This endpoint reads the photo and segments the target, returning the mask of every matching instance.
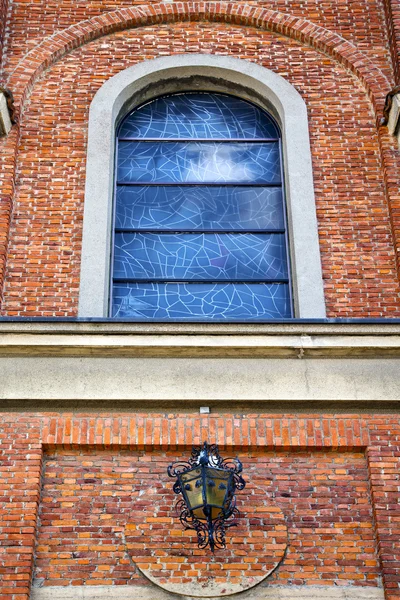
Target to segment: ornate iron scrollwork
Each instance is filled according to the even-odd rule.
[[[241,475],[243,467],[241,461],[237,458],[230,458],[224,459],[219,455],[218,448],[215,444],[209,446],[205,441],[202,446],[193,447],[191,457],[186,461],[179,461],[170,465],[168,469],[168,475],[176,478],[173,489],[176,494],[182,494],[183,498],[178,501],[176,506],[179,513],[179,518],[184,528],[195,530],[197,534],[199,548],[203,549],[209,546],[213,553],[216,548],[221,549],[226,548],[226,530],[237,524],[232,520],[240,514],[236,506],[235,491],[244,489],[245,481]]]

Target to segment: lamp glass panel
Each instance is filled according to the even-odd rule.
[[[225,505],[227,494],[231,486],[232,474],[225,471],[214,469],[206,468],[206,500],[208,505],[212,506],[211,514],[213,519],[218,517]]]
[[[196,467],[180,475],[179,476],[182,482],[186,482],[198,477],[201,473],[201,467]]]
[[[196,511],[196,507],[202,507],[204,503],[203,498],[203,484],[202,471],[201,467],[196,467],[180,476],[181,481],[181,485],[188,508],[194,512],[198,518],[205,518],[202,510]],[[197,512],[201,512],[198,516]]]

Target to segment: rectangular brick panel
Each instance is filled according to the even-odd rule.
[[[145,585],[146,581],[129,563],[123,536],[124,528],[134,518],[150,527],[153,550],[148,559],[168,572],[168,563],[155,551],[175,535],[180,536],[183,528],[173,512],[157,516],[157,503],[149,491],[155,486],[161,487],[158,501],[173,506],[177,499],[172,492],[173,481],[167,476],[167,465],[174,461],[188,459],[190,451],[91,451],[84,447],[80,450],[58,450],[46,455],[40,509],[36,566],[34,585],[41,586],[88,585]],[[247,485],[238,495],[241,510],[261,510],[266,507],[277,507],[283,511],[288,526],[289,546],[285,561],[269,583],[301,585],[353,585],[378,586],[380,573],[375,546],[373,519],[369,488],[367,464],[363,453],[323,452],[251,452],[240,453]],[[233,529],[229,536],[233,555],[229,563],[241,568],[246,548],[236,542]],[[174,584],[185,578],[185,571],[174,574]]]

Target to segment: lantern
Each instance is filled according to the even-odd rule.
[[[168,475],[177,479],[173,487],[175,493],[182,494],[183,498],[176,504],[180,512],[180,520],[185,529],[193,529],[197,532],[199,548],[204,548],[209,545],[212,552],[217,548],[226,548],[225,537],[226,529],[237,523],[227,521],[238,515],[235,497],[236,490],[242,490],[245,486],[245,482],[241,476],[242,464],[238,458],[230,459],[222,459],[219,454],[217,445],[208,445],[205,441],[202,447],[193,447],[190,459],[186,462],[178,462],[171,464],[168,468]]]

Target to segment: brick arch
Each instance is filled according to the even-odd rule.
[[[174,3],[169,2],[119,9],[82,21],[46,38],[22,59],[10,76],[7,85],[13,92],[20,110],[36,81],[44,71],[72,50],[106,35],[123,30],[148,25],[187,21],[197,21],[222,22],[231,24],[255,27],[284,35],[312,47],[316,50],[328,55],[354,73],[366,88],[376,110],[382,106],[386,94],[390,88],[390,84],[382,72],[354,45],[339,35],[306,20],[289,14],[249,5],[244,2],[193,1]]]
[[[249,5],[245,2],[211,1],[168,2],[118,9],[75,24],[46,38],[24,57],[11,74],[6,85],[12,90],[15,98],[17,113],[21,114],[27,99],[33,87],[44,71],[70,52],[90,42],[115,32],[148,25],[190,21],[200,21],[217,22],[253,27],[284,35],[327,55],[353,73],[364,86],[373,104],[378,126],[380,119],[380,113],[383,108],[385,97],[391,86],[381,70],[351,43],[339,35],[306,20],[289,14]],[[0,219],[5,226],[0,234],[0,309],[2,298],[7,256],[10,221],[12,210],[16,160],[19,141],[19,128],[15,127],[11,133],[4,141],[5,150],[14,156],[13,168],[4,175],[3,184],[4,194],[0,211]],[[398,190],[397,185],[388,184],[388,173],[395,177],[390,149],[385,149],[380,138],[381,150],[388,201],[392,211],[392,202],[396,208]],[[396,242],[399,238],[392,213],[391,212],[393,237]]]

